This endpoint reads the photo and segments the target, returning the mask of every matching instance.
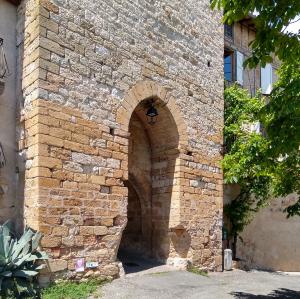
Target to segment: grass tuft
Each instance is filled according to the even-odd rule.
[[[162,271],[160,272],[156,272],[150,273],[147,275],[152,275],[156,276],[163,275],[169,273],[168,271]]]
[[[43,290],[42,295],[42,299],[85,299],[97,290],[97,288],[106,283],[110,281],[106,279],[92,279],[85,282],[79,282],[69,281],[54,284],[47,288]]]
[[[200,269],[194,266],[190,265],[187,269],[187,271],[195,274],[203,276],[208,277],[208,272],[206,270]]]

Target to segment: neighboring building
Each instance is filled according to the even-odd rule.
[[[251,55],[249,44],[255,37],[255,26],[253,22],[253,18],[250,17],[240,22],[236,22],[232,26],[226,25],[224,27],[224,41],[225,45],[224,52],[224,72],[225,82],[229,84],[236,82],[244,88],[248,89],[251,95],[254,95],[259,88],[263,94],[266,95],[270,94],[273,85],[276,81],[276,71],[279,66],[279,61],[275,59],[275,60],[272,64],[268,64],[264,67],[259,66],[254,69],[243,68],[244,61]]]
[[[223,27],[220,22],[221,12],[211,11],[209,0],[183,2],[88,0],[36,0],[10,1],[0,0],[0,37],[4,37],[4,47],[12,74],[7,78],[4,94],[0,96],[0,139],[7,163],[0,171],[1,195],[0,193],[1,223],[11,217],[19,230],[25,224],[43,233],[42,246],[51,256],[50,267],[52,272],[72,277],[88,275],[118,275],[120,265],[117,258],[119,248],[125,251],[135,250],[138,254],[172,264],[183,264],[190,261],[197,266],[211,270],[222,270],[222,244],[221,240],[223,197],[223,178],[220,166],[223,124],[223,67],[222,54],[224,46]],[[87,262],[96,262],[100,265],[81,273],[75,272],[75,265],[81,257]],[[150,125],[145,113],[155,111],[159,114],[154,125]]]
[[[296,236],[300,230],[300,218],[296,216],[288,220],[283,210],[296,201],[296,195],[291,195],[285,198],[274,199],[269,206],[263,209],[256,214],[254,219],[245,229],[241,236],[244,241],[239,240],[237,247],[237,257],[242,260],[241,265],[247,268],[254,268],[271,270],[292,271],[300,271],[300,238]],[[255,38],[255,29],[253,18],[249,17],[242,21],[236,23],[232,26],[225,25],[224,32],[225,39],[224,58],[224,75],[226,84],[231,84],[236,82],[242,87],[248,89],[250,94],[254,96],[259,88],[265,96],[270,94],[273,85],[276,81],[276,71],[279,66],[279,61],[275,59],[272,64],[267,64],[264,68],[260,67],[251,70],[243,68],[243,63],[250,55],[249,43]],[[229,203],[239,192],[238,186],[234,185],[224,185],[224,204]],[[256,131],[260,131],[260,125],[251,128]],[[225,218],[225,225],[227,225]]]

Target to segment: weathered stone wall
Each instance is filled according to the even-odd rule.
[[[51,271],[73,270],[77,258],[83,257],[88,261],[101,261],[101,274],[116,275],[119,269],[110,264],[115,261],[120,234],[124,227],[122,219],[126,217],[126,204],[127,188],[123,186],[122,179],[126,179],[127,171],[127,145],[126,132],[117,129],[111,136],[109,127],[84,119],[79,111],[42,100],[34,100],[32,104],[31,112],[26,113],[25,123],[26,135],[25,142],[27,161],[30,166],[26,172],[25,197],[26,222],[32,227],[40,231],[44,234],[41,245],[46,249],[53,258],[50,264]]]
[[[286,215],[283,211],[286,207],[296,202],[297,200],[297,196],[292,194],[286,197],[274,199],[269,206],[259,211],[252,222],[247,226],[242,234],[243,242],[238,242],[237,250],[238,256],[242,261],[240,265],[248,269],[259,269],[275,271],[300,272],[300,250],[299,252],[300,240],[298,237],[298,233],[300,230],[300,220],[297,216],[287,219]]]
[[[150,245],[151,239],[151,156],[151,145],[146,131],[135,112],[131,117],[129,129],[130,134],[129,143],[128,167],[129,171],[128,192],[128,222],[121,241],[121,249],[127,250],[131,250],[140,254],[149,255],[151,251]]]
[[[168,186],[171,195],[169,227],[172,232],[171,237],[174,256],[191,259],[196,265],[217,271],[221,266],[222,178],[219,162],[221,158],[219,151],[222,143],[223,111],[223,27],[220,23],[220,12],[211,12],[208,0],[187,2],[139,1],[134,2],[73,0],[24,0],[19,8],[21,21],[23,15],[24,48],[22,72],[23,82],[25,138],[20,140],[20,148],[26,155],[25,215],[26,223],[45,233],[42,244],[54,259],[50,264],[53,272],[69,270],[70,275],[74,275],[74,261],[79,257],[100,262],[100,267],[95,272],[115,276],[118,271],[115,262],[121,235],[126,223],[127,189],[123,184],[128,177],[128,126],[133,111],[140,102],[150,97],[156,97],[168,108],[174,120],[170,123],[175,126],[179,136],[175,161],[172,165],[176,180]],[[171,152],[163,159],[169,159],[175,154]],[[161,158],[158,154],[155,161],[159,164]]]
[[[147,256],[149,252],[149,247],[147,240],[151,234],[147,234],[147,227],[144,226],[148,217],[149,217],[142,208],[142,203],[140,198],[137,192],[130,182],[127,186],[128,190],[127,220],[126,228],[123,232],[119,248],[118,255],[134,254]],[[148,231],[149,231],[149,226]]]
[[[18,215],[18,202],[16,199],[16,187],[18,180],[18,173],[16,159],[16,85],[16,24],[17,22],[16,7],[10,3],[4,0],[0,0],[0,36],[3,40],[3,46],[7,61],[10,73],[8,77],[4,79],[5,87],[3,92],[0,96],[0,139],[6,162],[3,168],[0,167],[0,224],[9,219],[16,219]]]

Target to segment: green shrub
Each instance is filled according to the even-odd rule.
[[[44,290],[42,294],[42,298],[45,299],[85,299],[91,294],[95,292],[99,286],[103,285],[105,283],[109,281],[105,279],[94,279],[84,282],[63,282],[55,284]]]
[[[39,270],[41,270],[44,266],[38,261],[48,259],[46,253],[39,251],[38,246],[42,235],[41,234],[30,229],[31,228],[26,228],[24,234],[19,239],[13,235],[10,227],[10,223],[8,221],[0,227],[0,294],[1,298],[24,298],[29,297],[33,298],[39,296],[39,290],[36,279]]]

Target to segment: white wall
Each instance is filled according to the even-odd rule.
[[[0,37],[4,39],[4,47],[8,64],[11,74],[6,80],[6,84],[4,92],[0,97],[0,141],[3,147],[7,162],[6,166],[0,169],[0,184],[5,193],[0,196],[0,223],[9,218],[14,218],[16,201],[16,182],[17,178],[16,169],[16,59],[17,55],[16,48],[16,7],[4,0],[0,0]]]
[[[250,269],[258,269],[293,272],[300,272],[300,217],[296,216],[288,219],[283,211],[286,207],[296,202],[297,197],[292,194],[284,198],[273,199],[268,206],[256,213],[254,218],[250,224],[246,227],[241,235],[243,242],[238,239],[237,250],[237,257],[241,259],[241,266]],[[224,192],[224,204],[230,203],[239,193],[239,187],[236,185],[225,185]],[[225,226],[228,226],[228,219],[224,215]]]
[[[289,219],[286,218],[286,214],[283,213],[284,208],[296,201],[296,195],[290,195],[284,198],[273,200],[270,206],[265,208],[256,214],[255,219],[246,228],[242,234],[242,236],[244,243],[239,241],[237,248],[237,255],[244,260],[246,265],[250,268],[254,268],[281,271],[300,271],[300,217],[296,216]]]

